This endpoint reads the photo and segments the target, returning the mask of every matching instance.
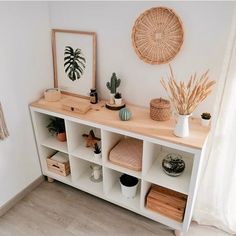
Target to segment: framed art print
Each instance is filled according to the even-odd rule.
[[[78,31],[71,30],[53,29],[52,32],[52,47],[53,53],[54,75],[54,87],[60,88],[63,93],[75,95],[82,97],[88,97],[90,89],[96,87],[96,80],[95,76],[96,72],[96,33],[92,32]]]

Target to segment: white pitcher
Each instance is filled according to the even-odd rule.
[[[189,136],[189,116],[191,115],[179,115],[178,113],[177,118],[177,122],[174,130],[174,134],[178,137],[185,137]]]

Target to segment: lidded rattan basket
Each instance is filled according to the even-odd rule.
[[[152,99],[150,103],[150,115],[151,119],[158,121],[165,121],[170,119],[171,115],[171,108],[170,101],[166,100],[162,98],[158,98],[156,99]]]

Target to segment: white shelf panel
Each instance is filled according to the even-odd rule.
[[[102,165],[102,158],[99,160],[98,161],[94,159],[94,152],[92,148],[88,148],[84,145],[86,144],[81,144],[83,145],[78,146],[75,150],[71,152],[72,155],[81,159],[94,163],[101,165]]]
[[[117,181],[107,195],[108,200],[109,199],[116,204],[124,207],[135,211],[138,212],[140,211],[140,182],[139,184],[136,196],[132,199],[128,199],[122,195],[121,191],[121,187],[118,181]]]
[[[103,194],[103,181],[97,183],[90,180],[91,171],[90,169],[86,169],[82,175],[80,176],[79,177],[74,183],[77,187],[83,190],[95,195],[102,196]]]
[[[41,146],[42,144],[43,146],[51,148],[65,153],[69,153],[68,152],[67,142],[61,142],[56,139],[57,138],[53,136],[49,136],[49,137],[41,142]]]
[[[105,162],[104,166],[111,169],[118,171],[122,173],[125,173],[132,176],[136,177],[140,179],[142,174],[141,171],[137,171],[131,170],[127,168],[120,166],[114,164],[108,161],[106,162]]]
[[[175,229],[180,230],[182,230],[183,223],[178,222],[167,217],[157,212],[150,210],[145,207],[142,209],[142,213],[148,217],[163,224]]]
[[[162,152],[164,153],[159,154],[152,166],[145,177],[143,178],[147,181],[179,192],[186,194],[188,195],[191,176],[193,162],[193,158],[189,156],[183,156],[183,160],[185,161],[185,169],[183,173],[180,176],[174,177],[169,176],[163,171],[162,166],[162,162],[163,158],[169,153]]]
[[[69,185],[73,185],[72,182],[71,174],[70,174],[67,176],[62,176],[48,170],[44,170],[43,173],[44,175],[52,178],[59,181]]]

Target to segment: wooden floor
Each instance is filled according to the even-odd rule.
[[[58,182],[50,183],[44,181],[41,185],[22,200],[6,214],[0,218],[0,236],[60,236],[107,235],[152,236],[174,236],[173,231],[162,225],[136,214],[95,197]],[[224,236],[228,234],[218,234],[214,231],[210,230],[205,235],[203,230],[191,234],[200,236],[220,235]]]

